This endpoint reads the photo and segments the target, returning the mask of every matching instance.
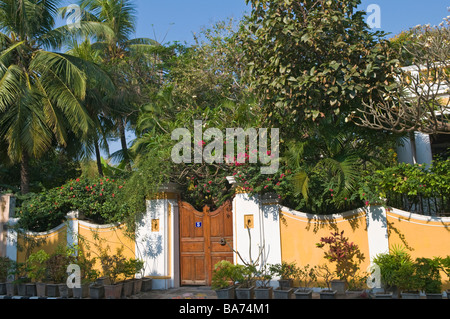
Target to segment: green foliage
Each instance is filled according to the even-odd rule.
[[[13,264],[13,261],[6,257],[0,257],[0,281],[1,283],[5,283],[6,282]]]
[[[295,262],[289,263],[283,261],[282,263],[270,265],[269,269],[273,275],[281,279],[282,280],[293,280],[295,277],[297,273],[297,268],[298,268]]]
[[[349,280],[357,275],[361,264],[365,259],[364,255],[356,244],[349,242],[349,238],[343,236],[345,231],[332,233],[331,237],[325,237],[321,238],[320,242],[315,245],[319,248],[326,248],[324,255],[324,258],[330,262],[336,264],[336,275],[339,279],[343,280],[348,284]]]
[[[29,270],[28,274],[29,278],[34,280],[38,282],[41,282],[46,278],[47,274],[47,260],[51,257],[43,250],[39,250],[38,252],[31,254],[27,260],[27,264],[29,265]]]
[[[17,210],[17,216],[20,217],[19,227],[27,230],[40,232],[47,231],[56,227],[65,221],[66,214],[72,211],[78,211],[84,215],[86,219],[91,220],[96,223],[102,224],[121,221],[126,212],[126,208],[119,199],[119,196],[126,184],[123,180],[119,180],[106,178],[98,178],[94,179],[86,178],[79,178],[70,181],[64,185],[38,194],[32,194],[20,199],[21,203]]]
[[[123,254],[123,246],[122,248],[118,248],[115,254],[110,254],[108,249],[102,249],[99,257],[98,258],[101,264],[102,270],[102,275],[108,278],[113,286],[121,279],[133,278],[144,266],[143,261],[131,258],[127,259]]]
[[[374,258],[374,263],[380,267],[382,280],[386,288],[397,287],[401,293],[401,291],[407,292],[408,291],[417,291],[424,286],[423,279],[417,274],[417,265],[406,250],[400,246],[390,250],[390,253],[380,254]]]
[[[283,123],[285,134],[298,134],[298,125],[307,121],[311,123],[323,118],[332,118],[356,109],[361,105],[361,101],[370,97],[375,97],[377,92],[381,91],[394,82],[393,66],[398,62],[389,56],[389,44],[383,40],[384,33],[371,31],[364,20],[365,12],[356,10],[360,0],[326,1],[304,1],[300,3],[288,0],[264,1],[248,0],[252,5],[251,16],[241,29],[239,38],[245,50],[245,58],[249,68],[249,81],[264,103],[264,111],[272,123]]]
[[[300,282],[300,286],[302,289],[306,289],[311,287],[311,285],[317,281],[318,271],[318,266],[313,266],[307,265],[303,267],[298,267],[295,277],[295,279],[299,281]]]
[[[439,258],[417,258],[415,262],[416,264],[416,268],[417,276],[419,277],[423,284],[421,288],[425,293],[441,293],[442,289],[442,281],[440,272],[440,268],[441,264]]]
[[[243,270],[244,266],[240,265],[235,265],[228,261],[224,260],[215,265],[214,268],[212,280],[212,289],[217,290],[224,289],[233,286],[238,282],[241,282],[243,277]]]
[[[56,284],[65,283],[67,276],[67,267],[71,264],[75,263],[76,260],[75,255],[75,250],[64,246],[58,246],[56,250],[45,260],[45,263],[48,274],[49,281]]]
[[[366,176],[362,187],[366,192],[368,198],[371,197],[371,201],[378,202],[380,198],[386,198],[388,205],[396,206],[402,209],[405,197],[410,206],[404,208],[408,210],[414,205],[420,204],[420,200],[429,199],[431,203],[431,209],[443,213],[449,211],[450,177],[448,173],[450,170],[450,159],[443,160],[435,159],[431,165],[423,164],[414,164],[400,163],[397,165],[373,172],[372,174]]]

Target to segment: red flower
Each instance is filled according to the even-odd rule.
[[[112,194],[113,199],[115,196],[115,194]]]
[[[79,177],[77,180],[76,178],[76,182],[80,182],[80,181]]]
[[[212,183],[212,181],[207,182],[211,185]]]
[[[102,192],[101,194],[100,192],[100,196],[103,196]]]

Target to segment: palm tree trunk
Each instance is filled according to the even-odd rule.
[[[120,118],[119,118],[118,122],[118,126],[121,144],[123,154],[125,163],[126,163],[126,169],[129,171],[131,171],[131,165],[130,160],[128,154],[128,150],[126,138],[125,126],[124,119]]]
[[[104,177],[104,175],[101,160],[101,156],[99,147],[98,142],[99,141],[95,140],[94,144],[96,156],[97,166],[98,172],[100,177]]]
[[[20,180],[21,182],[20,186],[22,194],[28,194],[30,191],[29,169],[29,155],[24,151],[22,155],[21,162],[20,161],[21,169],[21,173]]]

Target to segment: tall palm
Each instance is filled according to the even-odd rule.
[[[86,19],[107,25],[113,32],[112,36],[107,36],[99,39],[93,46],[103,52],[103,62],[107,70],[111,75],[116,86],[116,91],[113,97],[109,100],[110,108],[116,112],[112,114],[115,120],[122,148],[121,155],[122,159],[126,162],[128,169],[131,169],[130,154],[128,148],[126,136],[126,129],[130,119],[139,112],[139,108],[135,106],[140,93],[139,79],[134,78],[133,70],[129,70],[130,60],[137,56],[146,58],[148,64],[155,55],[156,49],[159,45],[156,41],[146,38],[132,38],[135,31],[136,23],[136,9],[132,0],[82,0],[79,2],[81,8],[86,11]]]
[[[72,132],[81,137],[87,134],[93,122],[82,101],[86,95],[87,78],[102,79],[102,84],[113,86],[106,73],[94,65],[79,58],[57,52],[68,39],[77,34],[101,35],[106,38],[112,31],[101,23],[83,21],[77,29],[66,25],[55,29],[55,18],[57,17],[60,0],[0,0],[0,136],[7,144],[7,153],[12,162],[21,162],[21,192],[29,193],[28,162],[31,157],[38,158],[50,148],[55,141],[62,146],[67,145],[69,133]]]
[[[101,154],[101,149],[109,153],[107,138],[112,130],[113,125],[108,116],[111,111],[108,106],[106,96],[111,95],[95,77],[88,80],[88,85],[84,102],[85,107],[95,124],[86,138],[82,140],[75,141],[75,144],[79,146],[79,154],[85,159],[90,159],[94,155],[96,159],[98,174],[104,176]],[[78,57],[90,62],[100,64],[102,60],[100,55],[100,51],[93,48],[90,39],[86,38],[80,43],[76,38],[69,46],[70,50],[66,53]]]

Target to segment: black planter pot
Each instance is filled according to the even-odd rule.
[[[291,279],[286,279],[288,280],[282,279],[284,280],[278,280],[279,284],[279,288],[282,290],[287,290],[291,288],[292,288],[293,284],[293,280]]]
[[[89,295],[91,299],[104,299],[105,297],[105,289],[103,285],[94,284],[89,286]]]
[[[426,293],[426,298],[429,299],[443,299],[443,294],[441,293]]]
[[[336,299],[337,291],[333,290],[322,290],[320,293],[320,299]]]
[[[236,295],[236,299],[253,299],[254,297],[254,293],[255,287],[243,288],[245,287],[237,287],[235,290]]]
[[[144,277],[142,280],[142,286],[141,291],[143,292],[147,292],[152,290],[152,278],[148,278]]]
[[[295,291],[294,292],[295,298],[298,299],[312,299],[312,296],[313,290],[311,289],[300,288]]]
[[[219,300],[220,299],[227,300],[236,298],[235,288],[233,285],[232,287],[221,289],[215,290],[216,294]]]
[[[293,288],[285,289],[284,290],[279,288],[278,288],[274,290],[274,299],[291,299],[293,294],[294,290]]]
[[[273,298],[273,287],[269,287],[265,288],[261,287],[257,287],[254,291],[255,299],[261,299],[268,300]]]

